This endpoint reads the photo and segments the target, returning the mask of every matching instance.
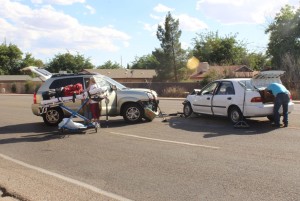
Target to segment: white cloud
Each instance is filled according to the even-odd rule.
[[[158,4],[155,8],[154,6],[154,11],[159,12],[163,12],[174,11],[175,9],[174,8],[170,8],[164,5],[160,4]]]
[[[202,12],[207,16],[212,19],[214,19],[224,24],[239,24],[246,23],[261,24],[265,22],[267,17],[274,17],[276,13],[280,11],[280,8],[286,4],[294,5],[298,5],[298,0],[282,0],[278,1],[270,0],[234,0],[236,1],[228,0],[201,0],[197,2],[197,10]]]
[[[89,5],[85,5],[85,9],[86,7],[88,9],[90,14],[95,14],[96,13],[96,9]]]
[[[105,27],[85,26],[79,23],[78,20],[73,17],[57,11],[52,6],[47,6],[37,9],[32,9],[26,5],[8,0],[2,0],[0,7],[0,38],[17,45],[24,51],[34,54],[45,54],[44,56],[60,51],[71,50],[80,52],[92,50],[117,51],[122,47],[127,47],[131,36],[112,27]]]
[[[56,4],[61,5],[71,5],[75,3],[85,3],[85,0],[31,0],[32,3],[37,4],[48,4],[52,5]]]
[[[174,16],[175,17],[179,19],[179,24],[182,30],[187,31],[195,32],[200,30],[208,28],[207,24],[206,24],[202,21],[196,18],[190,16],[186,14],[180,14],[182,15]]]

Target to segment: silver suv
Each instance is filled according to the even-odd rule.
[[[157,93],[154,91],[149,89],[133,88],[128,88],[114,80],[106,76],[98,74],[52,74],[45,70],[30,66],[24,70],[29,70],[39,75],[45,81],[34,95],[34,102],[32,105],[32,110],[33,114],[43,117],[45,124],[53,126],[61,122],[64,117],[71,116],[58,106],[54,106],[47,108],[46,112],[42,112],[41,102],[43,99],[42,94],[52,89],[57,89],[68,85],[80,83],[82,84],[84,90],[87,88],[90,77],[94,76],[96,81],[99,86],[108,88],[107,94],[108,102],[107,104],[104,98],[100,103],[101,109],[101,116],[111,116],[123,116],[124,120],[130,123],[135,123],[139,122],[143,119],[149,121],[153,120],[145,115],[145,109],[150,109],[158,115],[158,100]],[[75,99],[75,102],[67,102],[63,104],[69,108],[76,111],[82,103],[83,100]],[[83,114],[82,110],[78,113]]]

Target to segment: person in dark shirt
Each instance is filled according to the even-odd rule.
[[[277,83],[272,83],[265,89],[268,91],[273,94],[275,98],[274,103],[273,116],[274,114],[274,126],[276,127],[280,127],[280,117],[279,110],[282,105],[283,111],[283,119],[284,127],[287,127],[288,125],[288,106],[290,99],[290,93],[286,88],[286,87],[281,84]]]

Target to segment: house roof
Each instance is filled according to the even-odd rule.
[[[83,73],[84,72],[93,73],[98,73],[104,75],[105,75],[114,79],[117,78],[151,78],[151,80],[156,74],[155,70],[151,70],[135,69],[84,69]]]
[[[199,70],[198,68],[197,71],[190,76],[191,79],[198,79],[203,78],[210,72],[214,71],[220,74],[224,73],[228,73],[232,72],[236,73],[237,72],[255,72],[246,66],[244,65],[232,65],[230,66],[209,66],[209,68],[207,69],[201,69],[201,65]]]

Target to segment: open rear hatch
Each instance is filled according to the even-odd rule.
[[[31,71],[31,72],[36,74],[44,81],[45,81],[50,78],[53,74],[46,70],[42,68],[40,68],[33,66],[27,66],[29,67],[22,68],[21,71]]]
[[[261,71],[261,72],[254,76],[251,80],[252,85],[256,88],[257,88],[262,98],[262,102],[265,103],[273,103],[275,97],[270,93],[265,90],[268,86],[269,84],[274,83],[278,83],[282,84],[280,77],[286,72],[284,71]]]

